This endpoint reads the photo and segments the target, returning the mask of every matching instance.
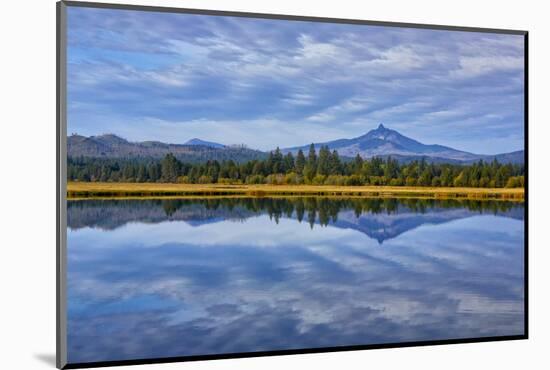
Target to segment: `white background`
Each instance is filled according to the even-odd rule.
[[[0,26],[2,103],[0,107],[0,192],[0,289],[1,294],[0,333],[1,342],[0,369],[30,369],[53,368],[55,349],[55,42],[55,0],[3,1]],[[548,163],[549,105],[550,44],[548,15],[544,1],[468,0],[455,1],[403,0],[366,1],[348,0],[329,1],[267,0],[201,0],[192,1],[126,0],[135,4],[362,19],[497,28],[521,29],[530,31],[530,146],[530,229],[530,340],[521,341],[362,351],[321,354],[140,366],[135,369],[278,369],[282,368],[351,369],[405,367],[411,369],[491,369],[548,368],[550,362],[547,357],[550,347],[549,318],[550,314],[548,286],[550,263],[546,233],[549,227],[545,218],[549,205],[545,186],[550,184]]]

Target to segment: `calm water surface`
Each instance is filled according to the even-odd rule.
[[[524,209],[522,204],[503,202],[339,199],[315,198],[249,199],[135,200],[98,200],[68,201],[68,362],[101,361],[383,343],[523,334]]]

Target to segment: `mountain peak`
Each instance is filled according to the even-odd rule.
[[[341,139],[323,143],[316,143],[314,147],[328,146],[330,150],[337,150],[341,156],[345,157],[354,158],[357,154],[364,158],[381,157],[387,157],[400,158],[404,161],[425,157],[440,161],[459,162],[473,160],[481,156],[438,145],[427,145],[406,136],[393,129],[387,128],[381,123],[375,128],[373,128],[365,134],[361,136],[349,139]],[[285,151],[296,151],[301,147],[285,149]]]
[[[375,135],[387,135],[391,133],[397,133],[397,132],[388,128],[381,123],[380,123],[377,128],[373,129],[372,129],[365,135],[370,135],[368,134]]]
[[[121,143],[127,143],[129,142],[125,139],[112,133],[107,133],[96,136],[92,136],[91,138],[94,138],[104,142]]]
[[[386,127],[381,123],[380,123],[377,128],[373,129],[372,129],[362,136],[365,138],[377,138],[382,140],[386,140],[391,136],[403,136],[396,131],[395,131]]]
[[[184,145],[204,146],[214,148],[223,148],[226,146],[225,145],[213,142],[206,141],[198,138],[193,138],[184,143]]]
[[[124,141],[124,139],[117,135],[113,133],[104,133],[99,135],[98,135],[95,137],[112,138],[123,139]]]

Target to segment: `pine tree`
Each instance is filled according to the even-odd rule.
[[[340,159],[337,151],[333,150],[332,154],[330,155],[329,174],[334,175],[340,175],[342,172],[342,167]]]
[[[353,162],[353,174],[359,174],[363,167],[363,164],[364,162],[362,158],[359,154],[357,154]]]
[[[397,178],[399,173],[399,165],[397,161],[398,160],[394,160],[390,157],[388,157],[386,161],[386,163],[384,167],[384,176],[386,179],[388,181],[394,178]]]
[[[283,156],[279,148],[280,147],[277,147],[272,157],[272,173],[276,174],[279,173],[284,172],[284,169]]]
[[[312,143],[309,148],[307,164],[309,164],[311,167],[316,168],[317,162],[317,157],[314,144]]]
[[[315,175],[317,171],[317,156],[315,150],[314,144],[311,144],[310,146],[307,160],[303,173],[306,178],[311,181]]]
[[[319,155],[317,161],[317,173],[321,175],[325,176],[329,174],[330,166],[330,152],[327,146],[321,146],[321,147],[319,151]]]
[[[255,163],[252,170],[252,174],[255,175],[263,175],[264,173],[264,163],[263,161],[259,161]]]
[[[137,176],[136,181],[141,183],[142,182],[146,182],[147,178],[147,172],[144,164],[140,164],[138,168]]]
[[[296,173],[300,174],[300,176],[303,172],[306,162],[306,160],[303,151],[300,149],[297,154],[295,163],[295,167]]]
[[[161,177],[164,182],[176,182],[178,175],[178,160],[174,157],[172,153],[168,153],[164,158],[161,163]]]
[[[295,162],[294,157],[291,152],[288,152],[284,158],[284,172],[288,173],[291,172],[295,171]]]
[[[159,179],[159,175],[158,168],[156,163],[153,163],[148,166],[148,175],[149,179],[151,182],[155,182]]]

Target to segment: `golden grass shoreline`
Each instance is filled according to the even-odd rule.
[[[479,188],[427,187],[383,186],[342,186],[320,185],[247,185],[205,184],[133,183],[76,182],[75,182],[68,182],[67,187],[67,199],[110,198],[157,198],[220,197],[303,196],[340,196],[394,198],[473,199],[486,199],[524,201],[524,188]]]

